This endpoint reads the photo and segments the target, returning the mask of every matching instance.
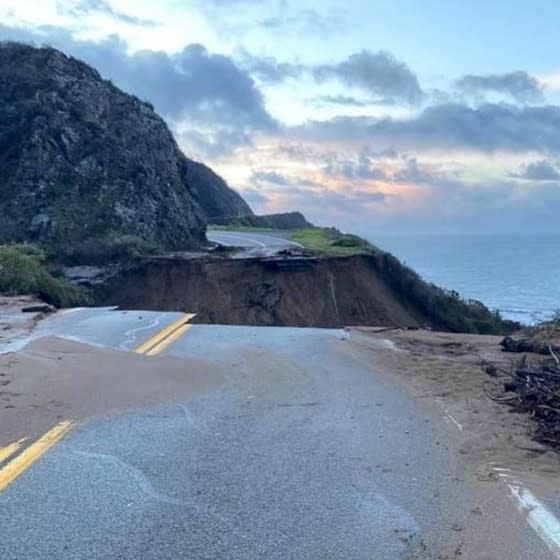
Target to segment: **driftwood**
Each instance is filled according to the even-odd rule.
[[[512,363],[509,367],[483,361],[482,368],[495,380],[485,385],[485,391],[488,397],[497,402],[508,405],[515,411],[527,413],[533,418],[535,425],[533,436],[535,440],[542,442],[560,452],[560,361],[554,348],[548,347],[548,357],[539,359],[529,359],[526,355],[516,363]]]
[[[519,353],[536,353],[546,355],[550,355],[560,351],[560,347],[544,340],[540,340],[528,337],[516,338],[507,335],[500,343],[504,352]]]

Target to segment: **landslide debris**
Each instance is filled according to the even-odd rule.
[[[499,343],[505,353],[523,353],[522,357],[507,364],[485,361],[482,365],[484,370],[493,380],[487,389],[487,394],[492,400],[510,406],[515,412],[528,413],[533,422],[533,437],[537,441],[560,451],[560,324],[557,317],[551,321],[525,329],[515,336],[507,336]]]

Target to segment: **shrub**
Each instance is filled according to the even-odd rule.
[[[372,245],[364,239],[356,235],[350,234],[343,234],[338,238],[331,242],[331,246],[334,247],[358,248],[367,249],[373,249]]]
[[[43,251],[35,246],[28,244],[13,244],[11,245],[0,245],[0,292],[10,295],[27,294],[35,294],[45,301],[58,307],[67,307],[86,304],[91,301],[86,290],[72,283],[68,279],[51,274],[45,266],[45,255]]]
[[[388,253],[382,253],[377,260],[377,268],[384,279],[401,297],[404,301],[408,301],[428,318],[434,327],[453,332],[459,332],[485,334],[507,334],[519,328],[517,323],[505,320],[496,312],[492,312],[480,301],[463,299],[456,291],[444,289],[427,282],[416,272],[403,264],[395,257]]]

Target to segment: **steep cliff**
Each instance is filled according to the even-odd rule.
[[[126,235],[135,236],[169,249],[192,247],[204,241],[207,216],[210,212],[252,213],[245,202],[218,177],[201,164],[190,161],[180,150],[166,124],[154,111],[151,105],[121,91],[87,65],[52,48],[37,48],[15,43],[1,43],[0,49],[0,241],[33,241],[53,247],[64,247],[87,239]]]
[[[223,179],[208,167],[202,163],[190,161],[187,167],[187,181],[191,184],[196,186],[197,195],[197,200],[202,208],[209,223],[225,219],[229,220],[241,217],[253,217],[253,212],[249,206],[238,193],[231,189]]]

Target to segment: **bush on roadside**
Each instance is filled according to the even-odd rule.
[[[46,255],[42,250],[35,246],[28,244],[13,244],[9,245],[0,245],[0,292],[8,295],[35,294],[45,301],[57,307],[68,307],[90,303],[89,295],[85,289],[72,283],[67,279],[50,273],[45,266]]]

